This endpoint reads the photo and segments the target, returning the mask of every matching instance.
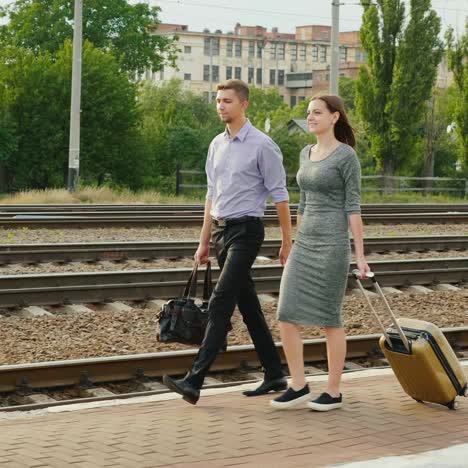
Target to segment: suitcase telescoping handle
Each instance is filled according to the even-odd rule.
[[[366,277],[372,280],[374,288],[377,292],[381,298],[386,308],[390,315],[392,321],[407,351],[410,352],[410,348],[408,340],[403,331],[398,323],[396,318],[382,290],[375,277],[374,273],[370,271],[366,273]],[[352,273],[360,289],[370,308],[374,314],[382,330],[386,340],[391,349],[393,347],[390,338],[382,322],[365,291],[358,275],[360,270],[354,269]]]

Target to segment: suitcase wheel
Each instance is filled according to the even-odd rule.
[[[451,410],[456,410],[459,406],[459,402],[455,400],[453,400],[447,404],[447,407]]]
[[[421,403],[425,403],[423,401],[415,398],[413,398],[416,402]]]

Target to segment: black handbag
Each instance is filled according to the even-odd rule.
[[[159,332],[157,336],[158,341],[163,342],[177,342],[185,344],[201,344],[203,340],[208,320],[208,304],[212,291],[211,263],[208,261],[205,273],[202,303],[197,305],[195,301],[197,289],[197,275],[198,265],[195,264],[185,287],[182,297],[172,299],[165,303],[158,315],[159,327]]]

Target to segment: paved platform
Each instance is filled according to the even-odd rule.
[[[97,406],[77,405],[65,408],[56,408],[24,414],[0,413],[0,464],[1,468],[54,467],[90,468],[111,467],[134,468],[171,467],[175,468],[238,467],[320,467],[368,460],[366,467],[400,466],[468,467],[468,437],[468,401],[460,397],[460,408],[453,412],[442,406],[417,403],[404,394],[390,370],[372,370],[345,374],[343,387],[346,403],[342,409],[326,413],[316,413],[304,408],[286,411],[274,411],[268,404],[270,397],[246,398],[241,393],[242,387],[204,391],[197,406],[189,405],[173,394],[168,394]],[[418,455],[435,463],[417,464],[418,456],[408,460],[405,456],[448,447],[455,453],[466,465],[444,464],[446,458],[430,454]],[[309,379],[312,391],[317,394],[324,388],[326,376],[316,376]],[[399,456],[395,459],[381,459],[389,456]]]

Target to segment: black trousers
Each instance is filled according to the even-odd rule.
[[[279,355],[264,317],[255,289],[251,273],[251,269],[264,239],[264,229],[263,222],[258,219],[221,227],[213,225],[212,236],[215,247],[217,259],[221,270],[219,278],[209,302],[209,319],[204,339],[190,371],[184,379],[196,388],[201,388],[206,374],[220,351],[229,330],[231,317],[237,304],[251,337],[260,361],[264,369],[266,381],[284,376]]]

